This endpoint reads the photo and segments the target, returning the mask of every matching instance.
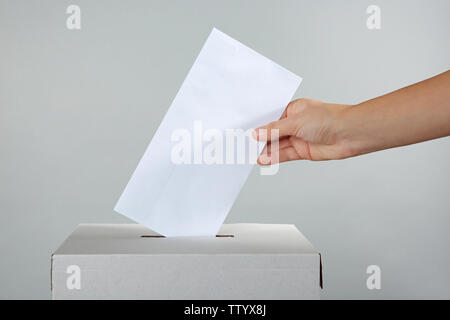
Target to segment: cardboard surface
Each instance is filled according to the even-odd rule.
[[[140,225],[128,224],[116,225],[88,224],[79,226],[63,243],[52,256],[52,299],[303,299],[316,299],[320,297],[321,272],[321,259],[320,255],[294,225],[266,224],[224,224],[218,234],[224,237],[196,237],[164,238]],[[71,265],[79,269],[79,289],[69,288],[68,283],[74,276]]]

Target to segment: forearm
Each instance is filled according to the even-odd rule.
[[[411,144],[450,135],[450,70],[434,77],[379,97],[348,108],[342,112],[339,131],[342,140],[349,145],[354,155],[363,154],[384,149]]]

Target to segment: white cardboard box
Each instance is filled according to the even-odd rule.
[[[53,299],[319,299],[322,282],[321,256],[294,225],[270,224],[223,224],[218,237],[199,237],[165,238],[140,225],[134,224],[82,224],[67,238],[51,257],[51,290]]]

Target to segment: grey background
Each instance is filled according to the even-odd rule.
[[[50,255],[78,223],[122,223],[130,222],[112,209],[213,26],[225,32],[304,78],[296,97],[309,97],[338,103],[357,103],[445,71],[449,68],[450,1],[209,1],[0,1],[0,298],[50,298],[49,275]],[[449,174],[450,138],[429,142],[340,161],[314,163],[298,162],[283,165],[276,176],[260,176],[257,167],[252,173],[228,217],[227,222],[295,223],[324,256],[324,298],[450,298],[450,237],[448,233],[450,222]],[[69,4],[79,4],[82,11],[82,31],[69,31],[66,27],[66,9]],[[366,28],[366,7],[374,3],[381,7],[382,30],[371,31]],[[382,290],[366,289],[366,266],[378,264],[382,271]]]

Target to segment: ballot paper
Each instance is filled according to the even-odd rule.
[[[279,119],[301,82],[301,78],[220,31],[213,29],[183,83],[115,207],[116,211],[166,237],[189,236],[215,236],[223,223],[254,165],[255,160],[262,149],[260,144],[255,149],[249,134],[252,129]],[[232,139],[227,139],[230,133],[238,132],[250,139],[244,143],[239,135]],[[244,146],[244,155],[237,150],[239,144]]]

